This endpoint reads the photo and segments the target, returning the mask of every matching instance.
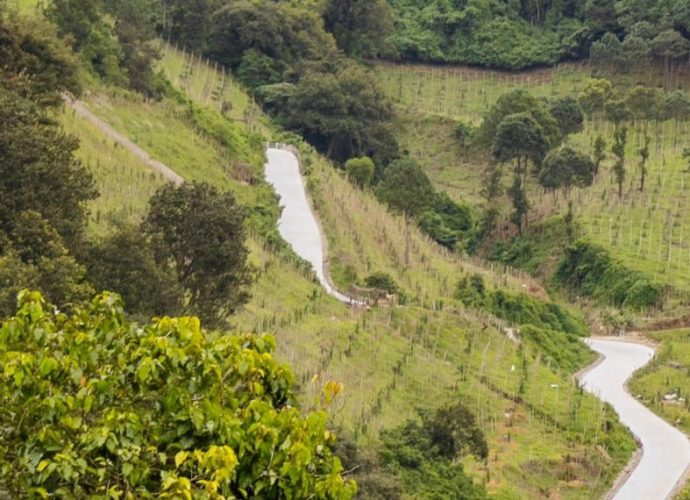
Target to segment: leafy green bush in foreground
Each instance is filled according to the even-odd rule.
[[[139,326],[125,322],[120,298],[106,293],[95,298],[89,307],[69,316],[47,307],[39,293],[21,293],[18,314],[0,327],[0,487],[14,497],[81,497],[96,495],[106,498],[219,498],[224,497],[351,498],[357,490],[354,482],[342,479],[340,461],[330,452],[335,438],[327,429],[327,413],[318,410],[303,416],[292,404],[293,375],[272,358],[273,338],[248,335],[211,335],[201,329],[198,318],[159,318],[149,325]],[[336,383],[328,383],[323,398],[328,402],[339,390]]]

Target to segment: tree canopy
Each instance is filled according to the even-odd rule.
[[[231,193],[222,193],[212,186],[202,183],[187,183],[178,187],[169,184],[159,189],[150,200],[150,208],[143,224],[144,233],[151,237],[156,258],[161,265],[168,267],[175,273],[186,294],[185,312],[199,315],[203,321],[213,327],[221,325],[225,317],[248,300],[247,286],[252,279],[252,271],[247,262],[248,250],[245,245],[245,210],[239,206]]]
[[[595,169],[595,163],[589,156],[568,146],[564,146],[558,149],[553,150],[547,155],[539,171],[538,178],[540,184],[545,188],[551,190],[562,189],[566,195],[568,194],[573,187],[586,187],[591,185],[594,179]]]
[[[389,127],[393,114],[392,106],[380,87],[372,83],[372,76],[362,67],[346,63],[335,72],[308,71],[295,86],[294,91],[288,98],[284,113],[286,126],[303,133],[307,139],[333,159],[342,162],[353,157],[368,156],[378,163],[386,163],[397,157],[397,144]]]
[[[540,127],[546,140],[551,147],[557,145],[561,139],[561,134],[557,120],[551,114],[545,102],[532,95],[524,89],[516,89],[516,90],[503,94],[484,116],[476,140],[481,145],[489,145],[493,142],[500,124],[506,117],[520,113],[525,113],[531,116]]]
[[[339,48],[351,56],[365,58],[374,58],[389,51],[388,38],[393,30],[392,9],[386,0],[328,0],[324,14],[325,27],[335,38]]]
[[[331,450],[336,438],[327,428],[327,413],[319,410],[303,414],[294,406],[292,374],[271,357],[276,342],[270,337],[246,335],[209,335],[195,317],[165,318],[140,326],[125,321],[122,303],[116,295],[98,295],[90,305],[68,316],[47,305],[38,293],[23,292],[20,297],[18,312],[0,326],[0,471],[5,489],[14,497],[46,497],[50,494],[81,497],[98,496],[137,498],[216,498],[223,497],[314,498],[348,499],[355,495],[355,483],[342,479],[342,466]],[[330,382],[324,390],[323,401],[329,402],[341,388]]]
[[[579,104],[575,98],[567,96],[562,98],[554,100],[550,105],[550,113],[556,121],[561,134],[563,137],[583,131],[584,121],[584,114]]]
[[[410,217],[417,216],[430,207],[434,198],[434,189],[426,174],[414,160],[406,157],[392,163],[385,171],[383,179],[378,185],[376,191],[377,197],[391,208]]]
[[[501,2],[489,0],[476,0],[461,2],[442,0],[389,0],[393,10],[396,28],[391,40],[399,58],[406,61],[460,63],[510,69],[521,69],[543,65],[552,65],[560,61],[586,57],[591,51],[593,58],[616,70],[626,70],[638,64],[637,56],[650,52],[649,44],[655,37],[667,32],[658,43],[662,48],[650,51],[659,61],[663,61],[667,50],[678,55],[676,48],[689,38],[690,17],[686,0],[572,0],[553,2],[541,0],[513,2]],[[647,25],[641,30],[640,22]],[[634,36],[637,40],[627,41]]]

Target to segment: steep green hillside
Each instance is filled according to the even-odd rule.
[[[334,379],[345,383],[345,392],[332,409],[334,423],[365,447],[376,447],[378,432],[416,416],[415,407],[433,407],[459,397],[477,414],[482,429],[487,435],[491,452],[488,464],[467,463],[469,470],[486,481],[489,490],[528,498],[558,489],[567,497],[577,497],[590,490],[603,492],[631,451],[631,442],[615,424],[607,434],[596,430],[612,417],[611,411],[575,387],[569,375],[593,359],[573,337],[571,347],[564,347],[571,334],[552,332],[546,336],[563,340],[548,346],[542,330],[526,328],[522,345],[515,344],[493,326],[505,324],[483,310],[466,309],[453,299],[455,283],[463,274],[482,273],[490,289],[532,290],[541,294],[525,277],[497,274],[489,266],[452,257],[412,229],[410,266],[404,271],[404,227],[401,220],[391,216],[369,195],[354,188],[325,161],[305,147],[303,155],[315,204],[328,235],[332,268],[352,267],[359,278],[379,269],[391,273],[409,296],[410,307],[364,311],[348,309],[325,296],[302,265],[287,253],[270,251],[257,232],[252,242],[253,260],[259,271],[251,301],[233,321],[239,329],[277,332],[279,356],[295,368],[304,403],[308,405],[324,381]],[[261,182],[255,187],[242,186],[224,171],[222,158],[234,159],[234,154],[208,138],[207,132],[193,132],[187,120],[176,118],[174,103],[153,104],[138,101],[131,94],[94,94],[86,100],[90,108],[150,152],[159,155],[179,172],[234,189],[247,204],[265,199]],[[605,446],[613,461],[596,451],[596,443]],[[103,184],[104,192],[118,191],[118,184]],[[122,188],[130,183],[129,177],[121,177]]]
[[[659,281],[687,291],[690,275],[690,242],[688,234],[690,212],[687,205],[687,161],[682,156],[684,149],[690,146],[690,131],[687,122],[650,122],[647,128],[651,141],[646,190],[639,193],[639,150],[642,146],[642,127],[640,123],[630,132],[626,152],[626,176],[623,198],[616,197],[617,187],[611,171],[613,160],[610,151],[603,163],[604,172],[598,176],[592,188],[576,189],[572,196],[577,220],[589,240],[606,248],[627,266],[641,271]],[[434,182],[457,198],[481,204],[482,174],[485,158],[465,155],[456,131],[457,122],[478,126],[482,116],[501,95],[517,88],[524,88],[535,96],[552,99],[569,95],[577,97],[590,78],[587,66],[563,65],[551,70],[540,70],[516,75],[463,68],[454,69],[383,65],[378,71],[388,93],[399,105],[402,114],[403,144],[425,168]],[[569,143],[588,153],[592,152],[594,139],[601,134],[610,148],[613,141],[614,123],[599,119],[586,121],[584,132],[569,137]],[[568,205],[562,195],[543,196],[534,182],[530,189],[530,198],[534,207],[529,218],[537,222],[545,217],[564,214]],[[635,80],[625,78],[615,81],[623,94],[633,83],[655,84],[655,79],[646,74]]]

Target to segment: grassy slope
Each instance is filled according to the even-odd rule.
[[[78,137],[80,141],[80,147],[77,153],[78,158],[89,167],[94,177],[100,197],[90,203],[89,231],[98,234],[106,233],[111,221],[124,220],[130,222],[137,222],[146,207],[148,199],[165,180],[162,176],[128,151],[103,136],[102,132],[85,119],[77,115],[70,109],[66,109],[60,118],[65,131]]]
[[[665,419],[677,426],[690,435],[690,330],[670,330],[646,334],[650,339],[660,344],[656,356],[648,366],[636,373],[629,385],[631,393],[640,399],[643,403]],[[667,402],[663,401],[663,395],[677,393],[684,401]]]
[[[456,278],[464,271],[479,270],[495,287],[521,288],[521,279],[499,275],[476,264],[455,260],[413,230],[412,265],[406,272],[401,265],[404,228],[401,221],[390,216],[370,196],[355,190],[320,157],[307,152],[311,166],[310,185],[330,243],[332,263],[350,263],[360,276],[378,269],[392,272],[418,305],[364,312],[347,309],[321,293],[308,272],[293,257],[265,250],[256,237],[251,240],[252,260],[260,271],[250,304],[233,320],[238,329],[276,332],[280,357],[292,366],[302,390],[303,403],[310,404],[323,380],[333,379],[345,382],[345,394],[333,408],[333,421],[364,443],[374,443],[378,429],[396,425],[413,416],[415,407],[436,405],[460,395],[477,414],[489,439],[491,451],[488,469],[482,464],[468,464],[469,469],[487,480],[490,490],[509,496],[536,498],[550,492],[573,498],[604,491],[629,454],[623,449],[613,454],[614,462],[609,464],[593,445],[605,411],[597,400],[578,391],[568,374],[550,370],[533,347],[520,349],[492,327],[489,316],[451,306],[449,296]],[[242,201],[249,204],[262,197],[266,186],[246,187],[232,180],[224,167],[233,154],[209,142],[203,134],[195,133],[171,103],[146,103],[129,94],[99,90],[86,101],[92,110],[184,176],[205,180],[237,192]],[[132,219],[142,214],[148,189],[154,189],[154,180],[142,164],[140,173],[123,174],[101,184],[104,211],[128,200]],[[107,140],[89,139],[96,131],[77,121],[70,124],[68,115],[65,123],[85,142],[81,154],[98,176],[115,171],[120,160],[136,172],[137,163],[117,159],[116,149]],[[168,53],[162,64],[172,81],[180,81],[174,73],[177,55]],[[254,109],[246,115],[254,123],[265,123]],[[202,65],[208,79],[218,77]],[[526,379],[521,397],[517,394],[522,379]],[[99,149],[90,154],[88,144],[96,144]],[[237,101],[237,108],[250,101],[245,98]],[[584,356],[579,363],[586,364],[590,359]],[[140,187],[128,192],[133,182]],[[630,445],[629,436],[619,440]]]
[[[677,141],[672,121],[660,125],[658,137],[655,125],[650,124],[648,133],[652,138],[647,187],[644,193],[637,192],[639,154],[641,131],[629,135],[627,158],[627,175],[624,197],[619,202],[610,169],[611,161],[605,162],[603,171],[592,188],[574,193],[577,214],[590,240],[607,247],[628,265],[648,273],[679,288],[688,289],[690,281],[690,212],[687,199],[690,185],[681,156],[682,150],[690,144],[690,127],[682,124]],[[479,124],[482,114],[500,95],[517,87],[524,87],[536,95],[548,98],[577,94],[589,77],[588,68],[570,65],[518,74],[458,68],[434,68],[422,66],[379,66],[380,78],[389,94],[403,109],[403,144],[425,167],[436,184],[458,198],[478,203],[481,186],[481,165],[463,164],[459,156],[461,151],[454,136],[454,124],[456,120]],[[611,145],[613,128],[610,124],[589,124],[584,132],[572,137],[569,141],[589,152],[595,136],[601,133]],[[563,213],[566,205],[564,200],[538,194],[533,187],[531,199],[539,216]],[[628,84],[646,80],[646,76],[620,82]]]

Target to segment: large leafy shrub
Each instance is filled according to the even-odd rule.
[[[258,496],[265,498],[352,498],[356,486],[342,478],[340,461],[330,451],[335,438],[326,428],[327,414],[319,410],[304,415],[292,405],[292,374],[273,360],[274,339],[249,335],[212,335],[204,331],[195,317],[157,319],[150,325],[138,326],[125,321],[119,297],[105,293],[95,298],[89,307],[69,316],[48,307],[38,293],[21,293],[17,315],[3,324],[0,333],[0,488],[14,497],[84,497],[94,495],[105,498],[242,498]],[[331,382],[324,395],[328,401],[339,389]]]
[[[559,331],[581,336],[588,336],[588,329],[583,320],[556,303],[542,301],[524,294],[513,293],[497,290],[492,295],[491,312],[497,316],[511,323],[518,325],[525,325],[529,324],[540,328]]]
[[[565,255],[561,261],[555,275],[555,279],[559,284],[568,288],[573,291],[613,305],[641,309],[657,305],[662,302],[663,298],[664,287],[642,273],[627,268],[612,258],[608,251],[601,247],[583,241],[579,241],[565,251]]]

